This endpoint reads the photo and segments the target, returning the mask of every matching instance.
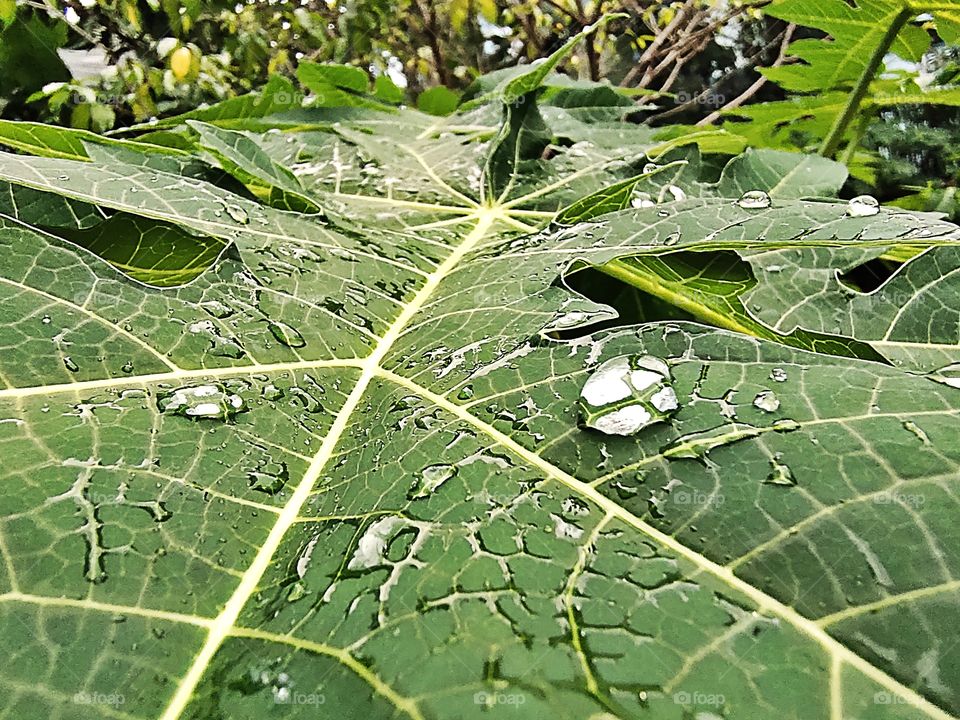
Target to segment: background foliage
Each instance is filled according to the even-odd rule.
[[[380,98],[415,103],[436,114],[453,111],[459,95],[481,74],[546,56],[579,30],[611,12],[626,13],[572,53],[560,69],[576,78],[609,80],[635,102],[634,119],[664,129],[665,136],[698,143],[705,152],[733,154],[748,146],[823,152],[847,162],[856,180],[849,193],[872,191],[885,201],[955,214],[957,105],[954,34],[941,13],[939,27],[921,14],[926,4],[873,0],[863,4],[875,29],[867,40],[876,46],[895,19],[901,27],[859,98],[848,126],[828,135],[870,57],[860,47],[838,62],[834,45],[851,45],[861,28],[848,24],[836,3],[823,3],[824,12],[808,12],[809,3],[794,1],[689,0],[670,2],[643,0],[390,0],[199,2],[195,0],[0,0],[0,117],[48,121],[99,132],[167,116],[249,92],[277,74],[293,78],[303,60],[347,64],[367,69],[375,75]]]

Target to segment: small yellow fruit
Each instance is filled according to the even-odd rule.
[[[186,47],[181,47],[172,53],[170,60],[170,67],[174,75],[178,80],[182,80],[190,74],[193,62],[193,56],[191,51]]]

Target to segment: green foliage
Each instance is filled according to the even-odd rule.
[[[523,68],[479,78],[457,110],[443,116],[395,104],[396,96],[353,67],[302,63],[303,98],[283,75],[256,92],[111,136],[29,123],[0,122],[0,141],[19,152],[0,154],[0,304],[0,458],[0,570],[0,631],[17,653],[0,671],[6,704],[17,717],[261,718],[267,715],[360,717],[545,719],[730,717],[947,718],[960,714],[960,655],[949,639],[957,605],[960,328],[960,228],[937,216],[836,199],[848,171],[824,157],[759,148],[731,156],[664,139],[629,120],[630,107],[612,87]],[[863,287],[864,268],[899,258],[882,288]]]

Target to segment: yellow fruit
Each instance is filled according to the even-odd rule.
[[[181,47],[172,53],[170,60],[170,67],[175,77],[181,80],[188,76],[191,71],[193,60],[193,56],[190,50],[185,47]]]

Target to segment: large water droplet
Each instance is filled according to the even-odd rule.
[[[650,425],[664,420],[679,408],[668,365],[661,358],[634,355],[617,357],[602,363],[588,379],[582,388],[579,401],[581,425],[612,435],[631,435]]]
[[[231,392],[221,384],[216,383],[181,387],[158,394],[157,404],[161,412],[180,415],[193,419],[208,419],[225,420],[248,410],[247,406],[243,398]]]
[[[774,412],[778,410],[780,406],[780,401],[774,392],[769,390],[764,390],[756,395],[753,402],[755,407],[766,412]]]
[[[418,478],[408,493],[408,499],[421,499],[429,496],[439,488],[445,482],[453,477],[457,474],[457,467],[447,464],[437,464],[426,467],[422,470]]]
[[[278,321],[269,321],[268,328],[276,340],[287,347],[296,348],[300,348],[306,346],[306,341],[297,329],[285,323]]]
[[[79,367],[77,363],[69,356],[63,357],[63,363],[66,369],[71,372],[79,372]]]
[[[771,207],[771,198],[765,191],[759,190],[752,190],[746,192],[737,200],[737,204],[744,209],[765,209]]]
[[[877,215],[880,211],[880,206],[878,201],[873,197],[869,195],[860,195],[848,201],[847,215],[853,217],[867,217]]]

